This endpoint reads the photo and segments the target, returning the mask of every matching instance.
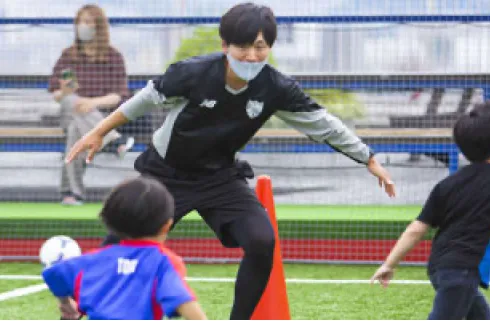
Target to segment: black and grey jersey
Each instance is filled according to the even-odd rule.
[[[119,108],[128,119],[133,119],[156,107],[167,108],[169,112],[162,126],[154,133],[152,141],[154,146],[167,165],[178,169],[197,171],[213,171],[229,167],[234,163],[236,155],[273,114],[317,142],[329,144],[335,149],[361,163],[367,163],[371,150],[337,118],[327,113],[326,109],[318,104],[301,90],[297,82],[268,65],[245,87],[237,91],[227,86],[225,82],[226,58],[221,52],[192,58],[172,64],[163,75],[149,81],[147,86],[130,100]]]

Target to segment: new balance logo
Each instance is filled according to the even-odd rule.
[[[198,106],[203,107],[210,108],[214,108],[217,102],[216,100],[212,100],[204,99],[200,105]]]

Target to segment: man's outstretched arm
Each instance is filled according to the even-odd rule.
[[[384,188],[387,194],[391,197],[395,196],[395,186],[389,174],[377,161],[372,150],[354,133],[349,129],[336,117],[328,113],[326,109],[318,104],[301,90],[295,83],[288,87],[283,104],[285,106],[274,114],[292,127],[303,133],[314,141],[327,144],[337,151],[358,162],[366,165],[368,169],[378,180],[379,185]]]
[[[66,162],[69,163],[84,151],[88,150],[87,163],[91,162],[97,151],[101,148],[103,137],[112,130],[148,112],[154,108],[160,106],[166,100],[165,96],[158,92],[154,87],[154,83],[150,80],[145,88],[140,91],[130,99],[121,105],[118,109],[113,112],[82,138],[71,148],[66,158]]]

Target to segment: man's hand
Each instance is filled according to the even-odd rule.
[[[103,141],[103,137],[93,130],[88,133],[79,140],[75,144],[70,150],[66,158],[65,163],[69,163],[78,156],[78,155],[87,150],[89,151],[86,161],[88,164],[92,161],[97,151],[99,151],[102,145]]]
[[[367,167],[369,171],[373,175],[378,178],[378,182],[380,187],[384,187],[386,193],[391,197],[395,197],[396,194],[395,189],[395,184],[391,179],[389,174],[387,170],[382,167],[372,155],[368,162]]]
[[[71,298],[65,297],[67,298],[60,298],[59,307],[59,308],[61,315],[61,319],[64,320],[76,320],[80,319],[81,315],[78,309],[77,303]]]
[[[75,109],[78,113],[82,113],[83,114],[88,113],[97,108],[97,103],[95,99],[91,98],[80,97],[75,103]]]
[[[374,274],[370,280],[372,285],[375,281],[379,281],[380,283],[383,287],[388,287],[389,283],[393,277],[394,273],[394,269],[383,264]]]

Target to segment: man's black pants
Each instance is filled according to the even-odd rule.
[[[243,249],[244,253],[237,276],[235,287],[235,296],[230,319],[250,319],[255,307],[259,301],[268,281],[272,267],[275,239],[272,226],[265,210],[248,184],[246,178],[254,175],[247,163],[239,163],[234,167],[222,170],[210,176],[196,176],[180,172],[164,165],[162,160],[152,146],[136,160],[135,167],[142,175],[148,175],[158,179],[168,188],[175,200],[175,209],[174,226],[190,211],[195,209],[217,236],[225,247],[239,247]],[[109,235],[104,242],[104,245],[120,241],[114,236]]]

